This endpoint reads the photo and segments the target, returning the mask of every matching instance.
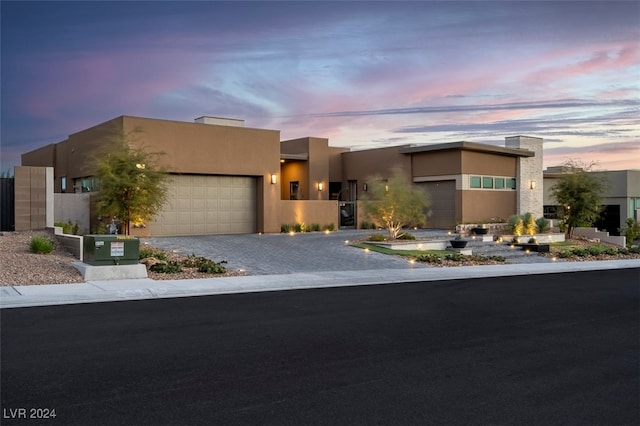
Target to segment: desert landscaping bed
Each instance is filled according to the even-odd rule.
[[[0,233],[0,286],[24,285],[61,284],[84,283],[84,279],[77,269],[71,264],[78,260],[72,255],[59,243],[53,237],[51,233],[44,231],[6,232]],[[222,274],[215,274],[198,272],[196,268],[183,268],[182,272],[168,274],[148,271],[148,277],[155,280],[172,280],[234,276],[244,275],[241,271],[228,271]],[[54,243],[54,250],[48,254],[36,254],[29,252],[29,244],[32,238],[38,235],[48,236]],[[180,261],[186,258],[175,253],[165,251],[168,260]]]

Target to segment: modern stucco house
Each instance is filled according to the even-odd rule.
[[[625,227],[625,223],[628,218],[640,220],[640,169],[638,170],[596,171],[588,172],[605,183],[605,190],[603,196],[603,211],[600,219],[595,225],[598,229],[607,231],[612,235],[620,235],[619,230]],[[563,166],[545,168],[543,175],[544,179],[544,216],[550,219],[559,218],[561,207],[552,196],[552,188],[563,175],[571,170]]]
[[[16,169],[16,178],[46,167],[50,176],[46,178],[55,193],[55,221],[76,218],[69,207],[80,195],[89,196],[96,190],[90,158],[116,134],[134,132],[133,142],[151,151],[165,152],[161,160],[171,178],[169,200],[155,221],[134,232],[143,235],[186,235],[230,233],[280,232],[282,223],[312,223],[357,226],[364,219],[357,205],[372,175],[386,176],[394,166],[400,166],[409,172],[414,183],[425,188],[431,196],[432,204],[428,227],[449,228],[460,222],[482,222],[528,211],[542,217],[543,209],[542,139],[523,136],[506,137],[504,147],[468,142],[415,146],[409,145],[358,151],[329,146],[328,139],[311,137],[280,141],[280,131],[245,127],[242,120],[208,117],[201,117],[192,122],[122,116],[72,134],[66,139],[23,154],[21,167]],[[16,186],[16,230],[26,227],[27,206],[18,200],[26,200],[25,188]],[[99,212],[91,211],[91,227],[95,226]]]

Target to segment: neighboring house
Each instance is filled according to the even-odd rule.
[[[612,235],[620,235],[619,229],[626,227],[625,223],[628,218],[640,220],[640,170],[621,170],[619,171],[600,171],[588,172],[605,182],[605,191],[603,195],[603,209],[600,220],[594,224],[598,229],[607,231]],[[552,188],[562,175],[571,171],[562,165],[555,167],[548,167],[544,172],[544,216],[549,219],[559,219],[561,214],[561,208],[551,194]]]
[[[22,154],[22,166],[53,168],[52,187],[58,198],[65,193],[94,194],[97,188],[90,160],[104,144],[108,144],[115,134],[140,130],[133,142],[151,151],[164,151],[163,165],[171,176],[168,202],[155,220],[143,228],[133,230],[138,235],[182,235],[280,232],[282,224],[302,223],[335,224],[342,227],[356,227],[365,219],[357,207],[371,175],[387,176],[393,166],[405,167],[415,183],[429,191],[432,203],[428,226],[432,228],[450,228],[461,222],[483,222],[525,212],[542,216],[542,139],[523,136],[507,137],[504,147],[468,142],[415,146],[404,146],[358,151],[329,146],[328,139],[311,137],[280,141],[280,131],[246,128],[242,120],[200,116],[194,123],[136,117],[122,116],[70,135],[66,140]],[[99,212],[89,212],[91,229],[96,229]],[[56,221],[67,221],[67,217],[59,217],[60,202],[56,202]]]

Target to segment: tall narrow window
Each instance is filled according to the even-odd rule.
[[[299,185],[299,181],[290,181],[290,200],[298,200],[300,196]]]
[[[67,181],[66,176],[62,176],[61,179],[61,192],[66,192],[67,186]]]

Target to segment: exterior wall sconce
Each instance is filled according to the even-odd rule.
[[[538,183],[534,180],[533,179],[530,183],[530,189],[532,190],[536,188],[536,184]]]
[[[271,174],[270,179],[271,177],[271,184],[276,184],[277,182],[277,175],[275,174]]]
[[[323,191],[324,186],[323,182],[319,182],[318,181],[317,186],[319,192]]]
[[[368,184],[366,183],[363,184],[363,189],[364,191],[368,191]]]

